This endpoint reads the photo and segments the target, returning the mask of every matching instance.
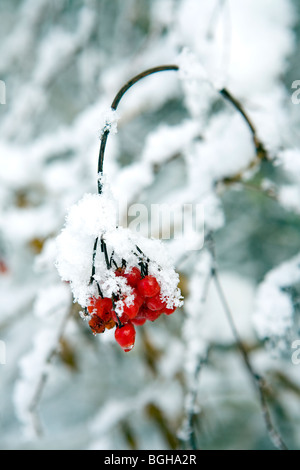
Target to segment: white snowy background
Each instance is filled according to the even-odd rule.
[[[274,425],[290,449],[300,447],[300,365],[293,364],[293,341],[300,339],[299,318],[300,256],[300,106],[292,102],[293,82],[300,79],[299,52],[299,3],[295,0],[84,0],[0,0],[0,78],[6,85],[6,104],[0,104],[0,339],[5,345],[5,364],[0,364],[0,449],[155,449],[190,448],[193,439],[199,449],[274,449],[263,419],[259,397],[236,342],[212,269],[216,270],[234,322],[254,370],[266,380],[265,394]],[[189,253],[185,244],[164,241],[174,261],[186,304],[173,314],[137,329],[137,345],[125,355],[108,334],[94,337],[81,317],[68,284],[62,281],[56,268],[56,238],[64,227],[66,213],[87,193],[97,193],[97,162],[101,131],[114,96],[125,82],[145,69],[164,64],[179,64],[180,72],[165,72],[145,78],[126,93],[118,109],[118,127],[108,141],[104,169],[116,200],[123,204],[188,203],[203,205],[207,240],[202,249]],[[256,150],[254,136],[240,112],[219,93],[224,87],[240,103],[255,128],[255,137],[266,150],[263,154]],[[126,223],[126,211],[120,218]]]

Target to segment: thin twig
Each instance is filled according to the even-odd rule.
[[[98,238],[98,236],[95,240],[93,248],[92,265],[92,271],[90,279],[90,284],[92,284],[94,280],[95,270],[95,260],[97,252]]]
[[[120,102],[122,98],[129,89],[136,83],[142,79],[148,76],[159,72],[168,71],[178,71],[179,69],[178,65],[171,64],[173,65],[164,65],[151,68],[142,72],[131,79],[122,87],[116,95],[111,105],[111,110],[116,111]],[[98,161],[98,193],[101,194],[102,192],[102,184],[101,179],[99,176],[103,174],[104,155],[108,136],[111,130],[107,129],[102,133]]]
[[[109,258],[107,250],[107,247],[105,242],[103,238],[101,238],[101,252],[104,253],[105,260],[108,271],[111,267],[111,264]]]
[[[197,450],[198,448],[196,440],[194,425],[195,409],[196,402],[197,398],[199,379],[200,373],[203,367],[207,362],[209,354],[211,347],[207,349],[205,356],[201,355],[197,358],[196,366],[194,372],[192,386],[191,386],[186,399],[188,403],[187,414],[184,425],[184,429],[182,433],[186,438],[181,441],[187,442],[192,450]],[[209,286],[212,278],[210,270],[204,282],[200,300],[202,305],[204,305],[208,296]]]
[[[268,432],[268,434],[276,449],[281,450],[289,450],[273,423],[268,406],[264,390],[266,387],[264,379],[258,374],[257,374],[252,365],[247,351],[245,348],[235,324],[232,313],[230,309],[220,282],[216,264],[216,258],[213,239],[211,234],[211,243],[208,245],[214,261],[214,265],[212,269],[212,275],[220,300],[234,336],[237,346],[239,349],[247,369],[252,379],[259,396],[262,415]]]
[[[197,444],[194,426],[194,418],[196,414],[195,410],[198,390],[199,377],[203,367],[207,362],[208,357],[209,353],[209,350],[207,350],[205,357],[201,356],[199,358],[194,372],[193,383],[188,395],[189,405],[184,427],[185,427],[185,433],[187,433],[188,437],[185,441],[187,441],[191,450],[199,450],[199,446]]]
[[[49,368],[54,358],[58,354],[60,347],[60,343],[66,327],[67,323],[69,319],[73,314],[73,304],[71,309],[70,308],[64,316],[61,323],[57,334],[57,338],[55,343],[49,351],[45,360],[44,365],[44,370],[41,375],[39,379],[36,387],[34,391],[30,402],[28,408],[28,410],[32,418],[33,426],[37,436],[42,436],[43,432],[41,421],[37,409],[39,404],[49,375]]]
[[[251,132],[256,150],[256,153],[259,159],[268,159],[268,154],[263,144],[260,140],[257,135],[257,131],[252,121],[246,112],[242,105],[232,94],[228,89],[224,88],[220,90],[220,94],[228,101],[232,104],[237,111],[241,114],[248,126]]]

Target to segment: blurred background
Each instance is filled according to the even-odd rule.
[[[300,340],[299,311],[300,148],[299,143],[300,106],[295,81],[300,79],[299,40],[299,3],[295,0],[210,0],[0,0],[0,79],[3,83],[0,110],[0,339],[3,347],[0,368],[0,449],[274,449],[274,443],[267,432],[259,397],[240,352],[211,269],[216,268],[234,321],[254,369],[266,379],[267,386],[264,391],[274,425],[290,449],[300,448],[300,368],[295,341]],[[179,64],[181,72],[166,72],[148,77],[129,90],[119,107],[118,133],[109,137],[104,168],[117,200],[130,203],[200,203],[203,207],[208,241],[199,252],[187,253],[185,246],[166,242],[178,273],[186,305],[174,314],[138,328],[136,348],[125,355],[109,335],[92,336],[72,299],[69,286],[61,281],[55,266],[55,239],[62,229],[68,209],[87,193],[96,193],[99,138],[107,110],[120,87],[141,71],[161,64]],[[234,104],[218,92],[225,87],[239,102],[255,127],[255,136]],[[263,146],[264,152],[257,151],[256,141]]]

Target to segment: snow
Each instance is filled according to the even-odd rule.
[[[291,179],[297,182],[299,181],[300,167],[300,153],[299,149],[295,148],[289,148],[279,152],[277,158],[277,164],[281,166],[282,168]]]
[[[129,229],[118,225],[117,218],[116,204],[107,183],[105,183],[102,194],[85,194],[79,202],[71,207],[66,217],[65,226],[57,238],[57,256],[56,265],[62,280],[70,282],[71,288],[75,299],[83,308],[88,305],[89,298],[97,292],[94,284],[90,282],[92,271],[94,245],[96,238],[98,251],[94,260],[95,272],[94,279],[98,282],[105,297],[111,297],[120,293],[124,296],[128,295],[132,292],[115,276],[113,269],[108,267],[103,254],[100,249],[101,239],[105,242],[109,255],[113,254],[114,259],[118,266],[122,267],[122,260],[126,260],[127,269],[138,265],[140,256],[145,260],[149,259],[148,265],[149,273],[156,277],[161,287],[161,293],[169,308],[181,306],[182,302],[180,292],[178,288],[179,278],[171,263],[171,258],[161,241],[148,239],[140,236]]]
[[[146,140],[142,159],[147,162],[154,164],[162,164],[168,159],[174,156],[186,148],[192,140],[196,138],[199,133],[199,127],[196,121],[190,120],[174,126],[161,125],[154,131],[149,134]]]
[[[193,392],[198,392],[195,410],[203,410],[204,422],[213,428],[206,436],[208,444],[215,448],[220,424],[226,422],[226,436],[234,436],[229,446],[265,446],[265,432],[253,413],[253,399],[240,359],[232,348],[234,340],[211,276],[212,259],[203,235],[216,231],[217,254],[220,253],[220,278],[240,334],[253,349],[251,355],[260,370],[276,377],[275,392],[282,410],[297,424],[299,406],[278,377],[284,376],[298,384],[297,370],[291,362],[290,342],[299,336],[299,249],[298,245],[300,194],[299,109],[292,101],[291,83],[297,79],[298,16],[296,1],[220,0],[158,0],[151,2],[85,2],[80,6],[65,1],[23,0],[19,3],[2,0],[0,22],[1,63],[0,74],[6,85],[6,105],[0,105],[1,123],[0,152],[0,262],[5,261],[9,271],[0,274],[0,340],[7,342],[7,365],[0,370],[3,398],[0,413],[5,430],[0,439],[1,447],[26,447],[21,437],[28,430],[32,447],[98,447],[111,448],[130,447],[122,428],[130,423],[139,446],[167,446],[160,428],[148,418],[147,404],[155,402],[173,432],[193,402]],[[83,311],[91,295],[98,295],[96,280],[109,298],[117,291],[130,300],[133,290],[109,268],[101,252],[101,237],[118,266],[125,257],[128,269],[138,264],[137,245],[149,260],[149,272],[158,278],[167,305],[181,307],[172,315],[145,326],[133,352],[126,356],[114,348],[112,330],[98,339],[86,334],[86,317],[76,318],[80,307]],[[195,232],[184,230],[181,238],[161,237],[176,229],[167,218],[149,234],[149,217],[154,220],[151,204],[182,208],[185,203],[202,209],[205,225]],[[48,401],[39,403],[48,437],[38,443],[34,435],[34,414],[29,409],[43,374],[50,374]],[[140,81],[126,92],[116,111],[110,107],[115,95],[127,81],[147,68],[165,64],[178,64],[179,70],[155,74]],[[270,157],[268,162],[257,161],[253,137],[243,117],[219,92],[224,87],[240,102]],[[56,350],[66,317],[71,325],[63,334],[75,365],[72,373],[63,361],[51,367],[48,360],[51,351]],[[250,413],[255,424],[240,442],[239,412],[231,404],[244,406],[245,414]],[[104,131],[109,131],[103,175],[96,174],[100,140]],[[218,343],[223,351],[201,369],[200,383],[194,378],[200,361],[205,359],[211,345]],[[285,350],[285,360],[271,362],[268,341],[279,351]],[[94,277],[91,283],[94,243],[98,237]],[[264,238],[271,222],[275,238]],[[104,185],[102,195],[97,194],[98,177]],[[280,427],[287,430],[287,422],[281,417]],[[139,219],[136,213],[141,204],[144,210]],[[117,306],[118,314],[124,306],[120,301]],[[88,431],[82,434],[82,422]],[[74,310],[73,322],[68,316]]]
[[[111,133],[112,134],[116,134],[117,132],[117,128],[118,120],[120,119],[119,115],[116,110],[110,109],[109,110],[102,114],[102,121],[100,134],[100,138],[102,137],[103,133],[107,131]]]
[[[278,199],[281,205],[288,210],[298,214],[300,213],[300,189],[298,185],[288,184],[290,185],[283,185],[279,188],[278,193]]]
[[[258,336],[263,339],[280,340],[290,333],[292,329],[294,321],[294,311],[293,302],[289,292],[285,289],[300,282],[300,256],[298,255],[290,260],[286,261],[269,272],[267,274],[262,282],[258,287],[255,302],[255,307],[253,315],[253,320]]]

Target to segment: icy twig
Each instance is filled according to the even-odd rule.
[[[287,446],[279,433],[274,426],[265,395],[265,391],[266,386],[265,381],[259,374],[257,374],[252,365],[247,351],[244,346],[237,329],[229,306],[219,279],[216,263],[216,258],[213,235],[211,233],[209,247],[214,263],[212,270],[212,279],[213,279],[222,305],[235,339],[238,349],[239,349],[246,367],[252,379],[259,396],[262,416],[264,420],[268,434],[275,448],[279,450],[288,450]]]
[[[205,355],[199,356],[194,373],[192,384],[186,398],[186,416],[182,428],[179,433],[179,437],[184,445],[188,445],[192,450],[198,450],[199,448],[196,441],[194,425],[194,418],[196,414],[196,404],[198,388],[199,381],[199,377],[203,367],[207,362],[210,350],[210,348],[208,348]]]
[[[137,75],[128,81],[119,91],[116,95],[111,105],[112,112],[116,111],[119,104],[122,98],[129,89],[136,83],[142,79],[152,74],[164,71],[176,71],[180,68],[176,65],[165,65],[161,66],[158,66],[147,70]],[[110,134],[110,128],[106,126],[101,135],[101,141],[98,160],[98,174],[101,175],[103,174],[103,170],[104,156],[108,135]],[[99,178],[98,183],[98,193],[101,194],[102,192],[102,184]]]
[[[190,343],[188,355],[191,360],[191,354],[193,357],[191,369],[188,374],[187,394],[185,400],[185,417],[178,436],[181,441],[183,446],[187,446],[193,450],[197,450],[197,445],[194,426],[195,424],[195,417],[198,412],[196,408],[197,395],[199,386],[199,377],[204,365],[207,364],[208,358],[212,345],[207,345],[203,348],[197,346],[196,349]],[[212,260],[210,255],[208,255],[208,262],[203,273],[203,279],[201,284],[199,300],[200,304],[200,309],[205,306],[212,278],[211,271],[211,264]],[[193,324],[196,318],[190,318],[191,325]],[[196,341],[197,341],[197,333],[194,333]]]
[[[32,421],[33,428],[37,436],[43,436],[43,430],[40,418],[38,411],[38,407],[49,375],[49,368],[54,358],[58,353],[60,349],[60,344],[65,331],[65,329],[69,319],[73,314],[74,307],[73,305],[66,313],[63,318],[59,328],[57,332],[57,339],[55,343],[49,351],[45,360],[44,365],[43,371],[42,371],[35,389],[34,389],[31,400],[28,407],[28,410],[31,417]]]
[[[262,143],[259,139],[257,135],[257,131],[253,123],[240,102],[236,99],[228,89],[224,88],[220,90],[220,94],[228,101],[233,105],[236,110],[240,113],[246,122],[252,134],[256,150],[258,157],[262,159],[266,158],[267,153]]]

